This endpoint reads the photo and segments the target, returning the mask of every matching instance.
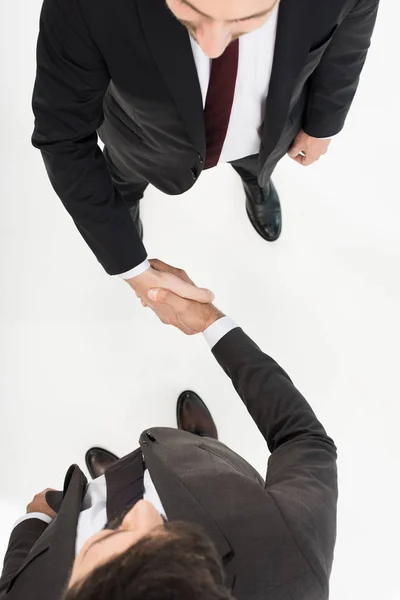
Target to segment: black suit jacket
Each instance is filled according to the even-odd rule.
[[[322,600],[327,599],[336,533],[337,477],[335,444],[328,436],[307,402],[294,386],[286,373],[239,329],[234,329],[213,348],[214,355],[229,376],[266,441],[271,452],[265,481],[246,461],[220,442],[173,429],[157,428],[144,432],[140,438],[141,450],[169,519],[196,522],[202,526],[215,544],[225,567],[227,584],[238,600]],[[0,586],[0,598],[7,600],[56,600],[66,583],[73,561],[76,526],[87,481],[78,467],[74,465],[68,472],[64,489],[57,506],[58,515],[49,526],[35,520],[22,522],[12,534]],[[132,458],[129,454],[113,468],[114,510],[116,497],[124,504],[124,490],[130,486],[129,467]]]
[[[167,9],[164,0],[44,0],[37,54],[38,67],[33,102],[36,119],[33,144],[41,149],[50,180],[81,233],[109,274],[117,274],[128,270],[146,259],[146,253],[118,189],[111,180],[105,160],[97,144],[98,131],[126,180],[133,175],[169,194],[180,194],[192,187],[202,171],[206,149],[201,93],[187,31]],[[275,55],[260,153],[259,183],[263,185],[271,168],[285,153],[301,125],[313,137],[330,137],[341,130],[355,93],[370,42],[378,8],[378,0],[281,0]]]

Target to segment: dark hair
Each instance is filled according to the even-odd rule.
[[[191,524],[176,522],[165,524],[165,533],[144,537],[126,551],[96,569],[66,592],[63,600],[229,600],[233,600],[230,591],[224,586],[224,574],[221,562],[214,545],[201,529]]]

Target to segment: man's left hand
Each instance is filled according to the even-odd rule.
[[[32,501],[28,504],[27,509],[27,514],[36,512],[45,514],[53,519],[57,514],[51,509],[46,500],[46,492],[55,490],[48,488],[43,491],[35,495]]]
[[[314,163],[320,159],[320,157],[326,154],[332,139],[322,139],[313,137],[308,135],[302,129],[296,137],[288,153],[291,158],[303,166],[308,166]]]

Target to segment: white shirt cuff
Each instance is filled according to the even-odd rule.
[[[148,260],[147,259],[133,269],[132,269],[127,272],[116,275],[116,276],[125,280],[133,278],[142,274],[150,268],[151,266]]]
[[[38,519],[48,524],[50,524],[52,520],[52,518],[47,515],[43,513],[37,512],[33,512],[25,515],[16,521],[13,528],[14,529],[21,523],[27,520],[32,519]]]
[[[203,336],[209,345],[211,349],[229,332],[237,327],[236,323],[229,317],[222,317],[214,323],[203,332]]]
[[[333,139],[333,138],[338,136],[340,134],[334,134],[334,135],[327,137],[319,137],[315,139],[317,139],[328,140]]]

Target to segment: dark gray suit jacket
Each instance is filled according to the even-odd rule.
[[[196,522],[202,526],[215,544],[225,567],[227,584],[238,600],[322,600],[327,599],[336,533],[337,481],[336,448],[306,401],[275,361],[263,353],[238,327],[229,333],[215,346],[213,353],[230,378],[266,441],[271,452],[265,481],[246,461],[220,442],[173,429],[154,428],[140,435],[140,445],[153,480],[169,519]],[[65,587],[74,558],[76,527],[87,480],[76,464],[69,469],[63,491],[55,505],[58,515],[49,526],[35,519],[23,522],[12,533],[0,583],[0,599],[8,600],[56,600]],[[122,509],[124,493],[130,486],[129,469],[132,454],[120,460],[113,470],[114,503],[119,497]]]
[[[152,184],[167,194],[181,194],[193,186],[203,170],[206,147],[202,98],[188,33],[167,9],[164,0],[44,0],[38,48],[38,67],[33,102],[36,120],[33,143],[42,153],[51,182],[84,238],[109,274],[124,273],[147,258],[146,253],[124,201],[125,184],[138,179]],[[378,0],[281,0],[274,60],[260,150],[259,183],[264,186],[277,162],[285,153],[301,126],[311,136],[328,137],[338,133],[342,128],[353,99],[369,46],[378,8]],[[96,130],[99,131],[119,175],[111,179],[108,166],[98,147]]]

